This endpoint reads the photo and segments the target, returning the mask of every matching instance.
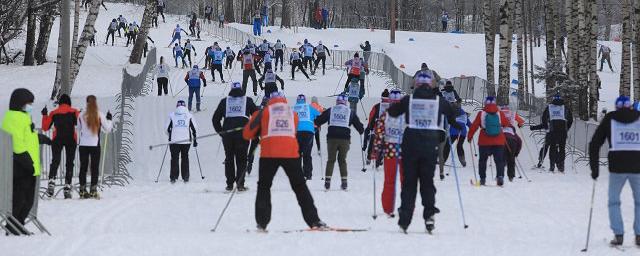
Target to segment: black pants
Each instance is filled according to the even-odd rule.
[[[481,179],[486,179],[486,175],[487,163],[489,156],[493,156],[494,161],[496,166],[496,177],[504,177],[504,167],[505,163],[504,158],[504,146],[479,146],[479,175]]]
[[[152,27],[156,27],[157,29],[158,25],[158,16],[156,15],[155,14],[152,18]]]
[[[170,179],[174,180],[178,179],[180,173],[183,180],[188,181],[189,179],[189,154],[190,144],[170,144],[171,160],[171,164]],[[180,161],[180,167],[178,166]]]
[[[82,187],[86,186],[86,177],[88,168],[90,168],[91,174],[91,187],[97,186],[99,177],[99,173],[100,153],[101,150],[99,146],[79,146],[80,167],[79,180],[81,188]]]
[[[325,69],[326,56],[318,56],[315,61],[314,65],[315,65],[314,69],[314,73],[316,71],[320,62],[322,62],[322,67],[323,73],[324,75]]]
[[[456,137],[451,137],[451,142],[452,144],[456,142],[457,140],[456,149],[459,162],[460,161],[464,161],[465,155],[464,149],[463,147],[466,136],[454,136]],[[451,151],[451,146],[447,140],[445,144],[443,152],[444,156],[444,162],[446,162],[448,158]],[[460,138],[459,140],[457,139]]]
[[[348,74],[348,77],[346,81],[345,82],[345,87],[344,85],[345,90],[349,90],[348,89],[349,84],[353,78],[358,78],[359,84],[360,82],[361,90],[364,90],[365,86],[365,80],[360,78],[362,77],[359,75],[352,74]],[[365,71],[360,71],[363,72]]]
[[[131,44],[135,45],[137,35],[133,32],[129,32],[131,33],[128,33],[127,38],[127,42],[126,44],[127,48],[130,43],[131,41]]]
[[[540,148],[539,152],[538,165],[542,166],[542,165],[547,154],[549,150],[549,140],[550,136],[548,132],[545,136],[544,144],[543,147]]]
[[[313,167],[312,162],[312,158],[311,151],[312,153],[314,133],[301,131],[302,132],[297,132],[297,140],[299,145],[299,149],[300,157],[302,160],[302,168],[303,174],[307,179],[311,179]]]
[[[225,67],[225,69],[231,69],[233,65],[234,58],[226,58]]]
[[[447,30],[448,22],[446,21],[442,21],[442,32],[446,32]]]
[[[252,69],[250,70],[243,70],[243,76],[242,89],[244,94],[246,94],[246,89],[249,77],[250,78],[251,78],[253,86],[253,92],[256,93],[257,93],[257,86],[258,84],[256,76],[256,71]]]
[[[163,10],[164,12],[164,7],[162,6],[157,6],[157,12],[160,13],[158,14],[162,16],[163,20],[163,22],[165,22],[165,18],[164,14]]]
[[[309,68],[310,71],[313,67],[314,58],[309,56],[304,56],[306,57],[303,57],[302,61],[305,68]]]
[[[75,153],[77,145],[75,142],[70,142],[66,144],[56,141],[54,141],[51,146],[52,150],[52,161],[50,167],[49,179],[56,179],[57,177],[58,168],[60,164],[62,156],[62,150],[65,149],[65,184],[71,184],[73,176]]]
[[[192,63],[190,51],[191,50],[185,49],[184,53],[182,57],[183,58],[183,62],[188,58],[189,67],[193,66],[192,65]]]
[[[214,83],[215,81],[215,73],[213,73],[217,70],[220,76],[220,78],[223,82],[224,80],[224,78],[222,68],[222,64],[211,64],[211,73]]]
[[[266,70],[273,69],[272,62],[264,62],[264,69],[266,73]]]
[[[315,135],[315,140],[318,152],[322,152],[321,151],[320,143],[321,145],[320,138],[320,130],[317,126],[315,129],[314,137]]]
[[[194,25],[190,25],[189,27],[189,31],[192,33],[189,35],[193,36],[197,33],[195,31],[195,27]]]
[[[120,22],[118,26],[118,33],[120,38],[122,36],[120,30],[121,29],[125,31],[126,25],[124,22]]]
[[[240,134],[225,135],[222,140],[225,152],[225,168],[226,184],[231,187],[235,182],[238,187],[243,187],[245,179],[245,173],[247,165],[247,151],[249,146],[249,142],[243,139]]]
[[[15,160],[13,164],[14,169],[12,203],[12,215],[18,222],[18,224],[24,225],[27,218],[33,206],[34,201],[36,180],[38,177],[31,176],[34,172],[33,167],[25,168],[21,166]],[[15,235],[20,233],[7,225],[6,227]],[[25,175],[15,175],[18,173],[27,174]]]
[[[164,95],[168,95],[168,78],[160,77],[158,79],[157,77],[158,91],[158,96],[161,96],[164,91]]]
[[[300,169],[300,158],[260,158],[259,167],[259,175],[257,195],[255,205],[255,216],[257,224],[266,228],[271,218],[271,188],[274,177],[279,167],[282,167],[288,177],[292,189],[296,195],[297,200],[302,212],[304,220],[309,227],[316,223],[320,220],[318,216],[314,201]]]
[[[600,69],[598,70],[602,71],[603,70],[603,66],[605,62],[606,61],[611,71],[613,71],[612,65],[611,62],[610,55],[603,55],[600,61]]]
[[[420,151],[426,151],[420,154],[410,153],[413,149],[403,144],[402,149],[403,154],[402,161],[404,172],[404,180],[401,189],[401,204],[398,210],[399,216],[399,220],[398,224],[405,227],[409,226],[411,222],[415,206],[418,182],[420,183],[420,191],[422,202],[424,208],[423,213],[423,217],[425,220],[439,212],[435,205],[435,199],[436,189],[433,180],[437,161],[438,153],[437,147],[433,146],[427,147]],[[438,145],[439,141],[434,140],[432,141],[425,141],[425,144],[434,145]]]
[[[295,74],[296,68],[299,68],[302,73],[304,74],[307,79],[310,79],[303,66],[300,60],[294,60],[292,63],[291,69],[291,73],[292,79],[295,79]]]
[[[521,148],[521,143],[519,140],[519,138],[514,135],[506,135],[505,133],[507,143],[504,150],[504,158],[506,163],[507,175],[510,178],[514,178],[516,171],[516,159],[520,152]]]
[[[280,63],[280,68],[282,71],[282,68],[284,61],[283,62],[284,51],[281,49],[275,51],[275,68],[277,71],[278,63]]]
[[[564,164],[566,155],[565,150],[566,143],[567,137],[566,133],[558,134],[558,133],[550,134],[549,145],[549,151],[550,169],[552,172],[556,166],[560,171],[564,171]]]
[[[115,30],[108,30],[108,32],[105,42],[106,45],[108,43],[108,39],[110,35],[111,36],[112,42],[112,47],[114,44],[114,38]]]

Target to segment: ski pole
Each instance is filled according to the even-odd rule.
[[[476,153],[475,148],[473,144],[473,138],[472,141],[470,144],[472,160],[472,167],[473,167],[475,183],[471,185],[475,185],[478,186],[480,185],[478,180],[476,167],[475,165],[476,159],[475,161],[475,156],[477,156],[477,151]]]
[[[456,182],[456,185],[459,202],[460,210],[461,208],[461,213],[463,224],[464,229],[465,229],[469,228],[466,222],[465,214],[462,201],[459,183],[456,165],[455,161],[455,157],[453,154],[453,148],[451,145],[451,138],[447,136],[450,147],[450,152],[452,159],[452,165]]]
[[[344,75],[347,71],[346,69],[345,72],[343,72],[338,82],[333,94],[337,94],[336,93],[341,83],[342,77],[343,79]]]
[[[363,105],[362,100],[359,100],[361,108],[362,108],[363,113],[365,117],[365,121],[369,120],[368,119],[368,114],[367,116],[366,111]]]
[[[237,188],[234,188],[228,200],[227,201],[225,206],[219,216],[214,227],[211,231],[211,232],[215,232],[217,228],[229,205],[237,190]]]
[[[373,213],[372,217],[375,221],[377,218],[377,209],[376,190],[376,181],[377,166],[375,166],[375,161],[372,161],[372,165],[373,164],[376,171],[374,171],[372,172],[373,180],[373,193],[372,191],[373,197]]]
[[[198,151],[197,147],[194,147],[195,149],[197,160],[199,168],[200,174],[201,174],[201,178],[204,179],[205,177],[204,178],[200,162]]]
[[[187,85],[185,85],[182,89],[172,96],[174,97],[174,98],[178,95],[185,89],[189,86]]]
[[[361,171],[364,172],[366,172],[367,171],[365,161],[364,151],[361,151],[362,161],[362,166],[363,166]],[[363,141],[362,136],[358,135],[360,136],[358,136],[360,140],[360,146],[362,149],[363,143]]]
[[[100,173],[99,177],[101,177],[101,181],[100,184],[104,184],[104,167],[106,160],[105,158],[108,144],[109,133],[106,133],[105,135],[104,146],[102,150],[101,164]]]
[[[223,131],[216,133],[215,132],[213,133],[200,136],[199,136],[194,139],[200,139],[210,137],[217,135],[220,135],[229,133],[242,130],[245,127],[239,127],[235,128]],[[149,150],[151,150],[154,148],[171,144],[177,144],[192,141],[189,139],[184,139],[186,140],[182,140],[168,143],[163,143],[149,146]]]
[[[590,236],[590,232],[592,221],[593,210],[595,193],[596,185],[597,180],[594,179],[593,184],[591,199],[590,206],[590,210],[588,223],[588,227],[586,241],[585,248],[580,251],[582,252],[586,252],[588,249]]]
[[[155,183],[158,183],[159,177],[162,171],[163,166],[165,161],[167,152],[169,147],[169,145],[167,145],[164,153],[163,159],[161,163],[160,169],[158,173],[157,178],[156,177]]]

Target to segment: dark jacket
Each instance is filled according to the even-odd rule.
[[[632,123],[640,119],[640,112],[627,109],[623,109],[607,113],[596,130],[589,144],[589,159],[592,172],[596,177],[599,173],[599,155],[601,146],[605,143],[605,139],[609,141],[609,147],[611,147],[611,124],[614,120],[621,123],[627,124]],[[640,173],[640,161],[636,161],[640,158],[640,151],[609,151],[608,158],[609,171],[613,173]]]
[[[284,89],[284,80],[276,74],[275,76],[276,80],[276,81],[280,82],[281,88],[283,91]],[[258,80],[258,81],[261,86],[262,87],[263,81],[264,83],[265,76],[267,72],[264,72]],[[272,89],[274,88],[267,88],[267,91],[265,91],[265,95],[269,95],[273,92],[277,91],[277,86],[275,90]],[[276,84],[274,83],[267,83],[266,86],[268,87],[271,85],[276,86]],[[265,89],[265,88],[261,88],[263,89]]]
[[[55,127],[52,138],[55,143],[59,143],[67,145],[77,143],[77,135],[75,127],[76,127],[79,114],[78,110],[70,106],[70,102],[63,102],[61,97],[60,106],[47,115],[42,115],[42,124],[41,124],[43,131],[49,131],[54,125]]]
[[[462,100],[461,99],[459,95],[453,86],[454,85],[447,85],[441,90],[440,95],[444,95],[444,93],[453,93],[456,101]]]
[[[431,142],[435,140],[441,142],[445,139],[445,135],[444,131],[434,130],[420,130],[407,127],[403,135],[402,148],[414,150],[416,154],[421,154],[429,152],[424,146],[424,142]],[[439,98],[439,110],[438,123],[441,124],[446,120],[443,120],[443,115],[445,116],[448,123],[458,128],[461,128],[459,124],[455,121],[456,114],[450,104],[442,98]],[[390,116],[395,117],[405,114],[405,120],[408,125],[409,121],[409,103],[411,95],[406,95],[399,103],[393,104],[386,110]],[[419,87],[414,90],[413,97],[420,99],[435,99],[436,95],[432,89],[424,87]]]
[[[350,139],[350,130],[349,128],[333,126],[329,126],[327,132],[327,139]],[[364,127],[357,115],[357,114],[351,111],[349,125],[354,127],[358,132],[360,134],[364,133]],[[325,123],[328,123],[331,115],[331,108],[327,109],[321,115],[316,118],[314,122],[316,126],[320,126]]]
[[[360,45],[360,48],[364,51],[366,52],[370,52],[371,50],[371,46],[370,44],[366,44],[364,45]]]
[[[546,107],[541,118],[541,125],[532,126],[530,130],[535,130],[546,129],[549,133],[553,134],[562,135],[566,136],[566,134],[571,127],[573,122],[573,118],[572,113],[569,107],[565,106],[565,104],[563,99],[554,99],[551,104],[555,105],[564,106],[565,116],[566,121],[562,120],[555,120],[551,121],[549,114],[549,107]]]
[[[214,129],[217,133],[228,130],[236,128],[245,126],[249,119],[248,118],[258,109],[251,98],[247,97],[246,104],[246,109],[245,113],[246,117],[234,117],[226,118],[226,98],[223,98],[220,102],[212,117],[212,121]],[[229,96],[236,97],[244,96],[242,90],[238,89],[234,89],[229,92]],[[241,131],[234,132],[238,137],[242,135]],[[221,125],[222,118],[224,118],[223,124]]]

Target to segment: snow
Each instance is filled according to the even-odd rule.
[[[177,99],[186,99],[186,90],[177,96],[149,96],[136,99],[134,121],[134,163],[128,168],[135,179],[131,185],[104,189],[101,200],[44,200],[40,202],[39,217],[52,233],[52,237],[40,234],[30,237],[0,237],[2,255],[114,255],[281,255],[285,254],[328,255],[578,255],[585,243],[592,181],[584,162],[569,166],[565,175],[542,173],[531,169],[538,146],[523,129],[526,146],[518,159],[532,182],[518,179],[502,188],[470,186],[474,167],[457,168],[468,228],[463,230],[453,170],[447,166],[445,181],[435,180],[437,206],[442,212],[436,216],[436,229],[433,236],[424,234],[419,194],[409,235],[399,234],[396,220],[384,217],[379,202],[384,174],[369,167],[366,173],[361,172],[360,140],[354,135],[348,157],[349,175],[349,192],[338,191],[337,170],[330,191],[324,193],[320,159],[314,154],[314,179],[308,182],[322,220],[334,227],[370,228],[366,233],[299,233],[285,234],[279,231],[305,228],[295,197],[283,172],[277,174],[272,187],[273,212],[268,235],[246,231],[255,229],[254,210],[258,166],[257,161],[246,183],[251,190],[235,195],[216,233],[210,232],[230,195],[223,193],[225,183],[222,151],[219,137],[202,138],[198,151],[205,179],[201,180],[194,149],[190,154],[191,182],[168,184],[169,158],[165,160],[159,183],[154,183],[162,161],[164,148],[149,151],[148,145],[167,141],[162,128]],[[483,78],[484,42],[481,35],[398,32],[398,46],[384,44],[387,34],[383,31],[336,29],[321,31],[302,28],[295,34],[271,28],[283,40],[300,41],[307,37],[313,42],[322,39],[327,46],[338,44],[345,49],[354,49],[366,38],[372,42],[374,51],[383,50],[411,70],[417,69],[423,59],[445,77],[477,75]],[[125,48],[123,39],[117,38],[117,47],[103,45],[104,30],[99,29],[120,13],[130,20],[141,20],[142,6],[106,3],[109,11],[102,10],[98,19],[97,47],[90,47],[73,92],[74,104],[90,93],[98,95],[103,109],[108,108],[118,92],[130,48]],[[606,197],[608,175],[603,166],[596,190],[590,250],[583,255],[635,255],[639,249],[631,248],[632,232],[627,232],[625,252],[609,248],[606,242],[612,236],[608,226]],[[14,87],[31,88],[41,105],[49,95],[55,74],[55,64],[49,63],[38,67],[0,66],[0,82],[8,92]],[[285,92],[291,103],[298,93],[319,97],[323,105],[332,106],[334,98],[328,97],[344,84],[343,71],[333,70],[311,82],[304,81],[302,74],[296,73],[297,81],[289,81],[289,68],[279,74],[285,81]],[[228,84],[209,83],[202,93],[205,112],[195,114],[202,135],[212,132],[211,117],[219,99],[228,93]],[[167,16],[167,21],[151,32],[161,56],[171,57],[171,49],[164,48],[173,27],[180,20],[175,16]],[[386,84],[386,79],[372,74],[368,79],[370,88],[362,104],[367,113]],[[632,227],[632,208],[630,188],[625,187],[622,197],[623,215],[627,231]],[[603,98],[617,93],[616,75],[603,72]],[[170,84],[174,93],[183,88],[185,69],[172,69]],[[203,50],[215,39],[203,32],[205,41],[193,41],[199,55],[193,60],[201,65]],[[372,178],[374,174],[377,186],[375,191],[378,219],[372,220]],[[242,79],[240,70],[225,71],[226,81]],[[57,28],[55,24],[48,59],[54,60]],[[326,161],[326,129],[322,129],[322,159]],[[8,93],[0,96],[2,112],[8,103]],[[477,160],[466,143],[467,161]],[[607,42],[618,53],[620,43]],[[613,63],[619,63],[619,55],[613,54]],[[363,109],[358,109],[358,115],[364,120]],[[408,42],[407,37],[414,37],[416,42]],[[396,206],[400,204],[398,187]]]

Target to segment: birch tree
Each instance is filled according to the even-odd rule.
[[[491,88],[489,91],[489,95],[495,95],[495,87],[494,89],[495,81],[494,59],[495,43],[495,31],[493,25],[494,15],[493,8],[493,0],[484,0],[484,9],[483,7],[485,41],[486,59],[487,82],[489,87]]]
[[[497,103],[500,105],[505,105],[509,104],[510,75],[510,71],[512,36],[510,23],[511,7],[511,0],[500,0],[499,19],[500,23],[499,28],[499,75],[498,82]]]
[[[598,19],[598,12],[596,0],[586,0],[586,9],[588,10],[589,26],[589,36],[587,40],[588,47],[589,61],[587,62],[589,77],[589,103],[588,116],[583,116],[583,120],[587,120],[589,118],[597,119],[598,111],[598,104],[600,96],[599,93],[599,79],[597,73],[597,41]]]
[[[623,13],[622,36],[622,58],[620,78],[620,86],[619,91],[620,95],[630,96],[631,88],[630,79],[631,81],[631,46],[630,48],[631,40],[631,35],[632,31],[631,22],[631,7],[630,0],[622,0],[623,7],[622,9]]]
[[[633,96],[635,101],[640,101],[640,47],[637,46],[640,44],[640,0],[636,0],[634,3],[634,18],[635,30],[634,34],[635,42],[633,50],[634,52],[634,82],[634,91],[633,89],[634,94]]]
[[[34,55],[37,65],[40,65],[48,61],[47,60],[46,55],[51,33],[51,30],[55,16],[55,5],[51,5],[45,9],[43,14],[40,17],[39,32]]]
[[[145,9],[138,34],[133,48],[129,59],[129,63],[135,63],[140,64],[147,39],[148,34],[151,27],[151,21],[156,12],[155,8],[155,4],[156,0],[147,0],[146,3]]]
[[[549,62],[553,60],[555,56],[555,42],[556,36],[554,28],[553,19],[554,12],[553,7],[554,7],[553,0],[547,0],[545,6],[544,5],[545,11],[545,21],[546,43],[546,61]],[[555,83],[556,83],[553,77],[548,77],[546,80],[546,93],[548,100],[554,93]]]
[[[518,91],[519,89],[518,98],[518,106],[522,106],[525,104],[524,100],[525,84],[526,80],[524,77],[525,70],[524,61],[524,54],[523,49],[525,40],[523,38],[523,17],[522,0],[514,0],[515,17],[514,21],[516,30],[517,38],[517,52],[518,74]]]

